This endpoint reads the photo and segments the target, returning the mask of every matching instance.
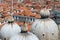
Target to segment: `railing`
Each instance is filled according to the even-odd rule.
[[[38,18],[26,16],[19,16],[15,15],[12,17],[16,20],[14,21],[23,22],[33,22]]]

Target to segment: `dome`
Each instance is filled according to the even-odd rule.
[[[43,8],[45,9],[40,10],[40,15],[45,16],[49,16],[50,14],[49,9]]]
[[[60,30],[60,23],[58,26]]]
[[[60,37],[60,24],[58,24],[59,34],[59,39]]]
[[[9,40],[39,40],[33,33],[27,32],[29,33],[21,33],[17,35],[11,37]]]
[[[1,29],[1,33],[2,37],[6,38],[12,36],[21,32],[21,30],[20,25],[19,27],[16,23],[10,24],[7,23],[4,25],[3,26]]]
[[[42,40],[58,40],[58,29],[57,25],[52,19],[48,18],[46,19],[39,19],[41,20],[37,19],[32,25],[31,32],[38,36],[39,39]]]

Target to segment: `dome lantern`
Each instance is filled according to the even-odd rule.
[[[49,9],[48,9],[44,6],[42,10],[41,8],[40,14],[42,18],[48,18],[50,15],[51,14]]]
[[[28,29],[26,22],[24,22],[24,26],[21,27],[21,33],[27,33]]]

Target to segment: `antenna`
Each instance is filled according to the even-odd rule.
[[[13,11],[13,0],[12,1],[12,13]]]
[[[10,16],[14,17],[13,16],[13,0],[11,0],[11,12]]]

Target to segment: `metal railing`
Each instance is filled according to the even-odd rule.
[[[15,15],[12,17],[16,20],[14,21],[23,22],[33,22],[38,18],[26,16],[19,16]]]

